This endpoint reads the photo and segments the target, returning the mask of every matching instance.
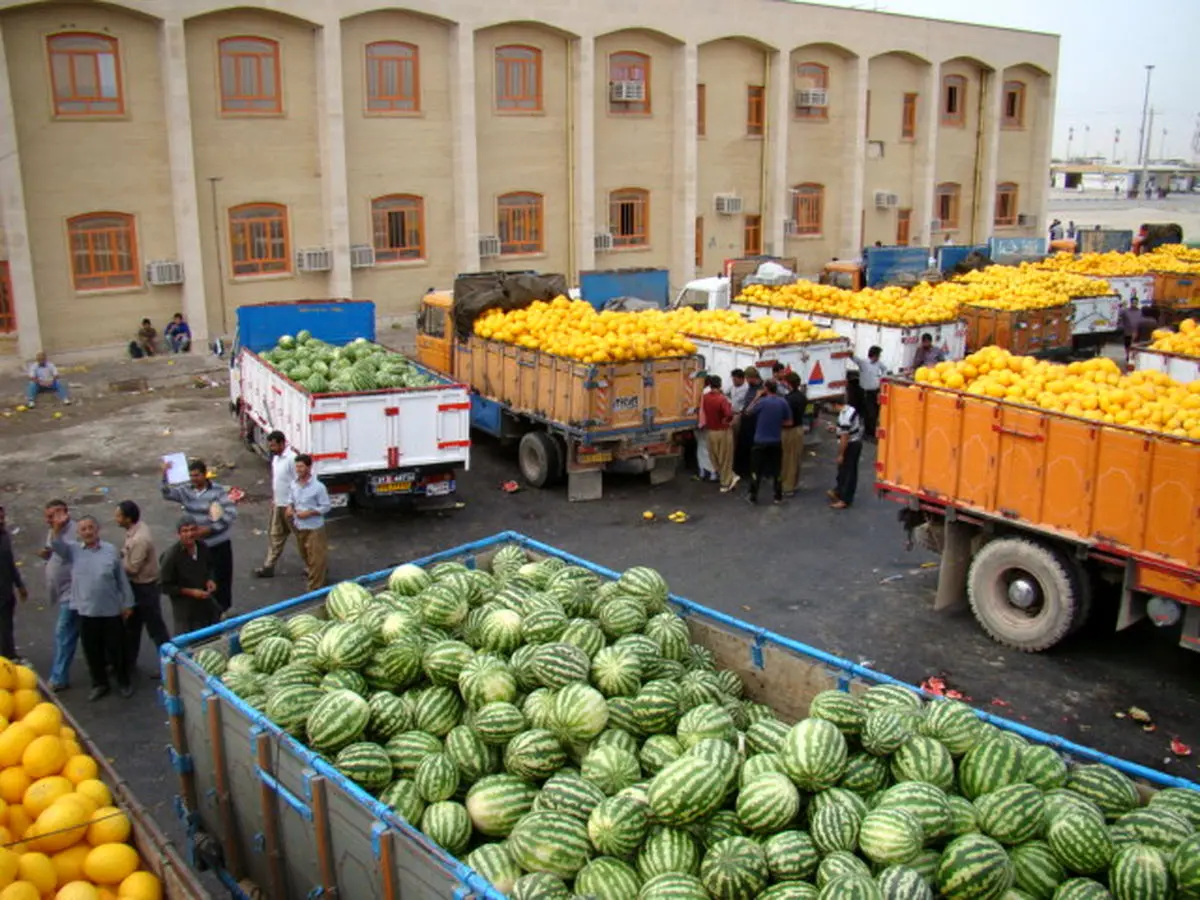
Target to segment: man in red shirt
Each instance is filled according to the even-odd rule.
[[[706,385],[709,389],[702,397],[703,417],[707,434],[708,449],[713,467],[718,476],[722,492],[730,492],[741,478],[733,472],[733,458],[734,446],[731,428],[733,420],[733,410],[730,401],[721,390],[722,382],[719,376],[713,375],[706,378]]]

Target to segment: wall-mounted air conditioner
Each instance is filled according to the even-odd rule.
[[[332,267],[332,255],[330,250],[326,248],[309,248],[298,250],[296,256],[297,269],[301,272],[310,273],[329,271]]]
[[[350,247],[351,269],[372,268],[376,263],[374,246],[366,244],[355,244]]]
[[[165,286],[182,284],[184,280],[183,264],[177,261],[169,260],[149,261],[146,265],[146,281],[153,286]]]
[[[714,205],[716,213],[722,215],[734,215],[741,214],[743,210],[743,201],[741,197],[734,194],[717,194],[714,199]]]
[[[488,235],[479,237],[479,254],[481,258],[493,258],[501,255],[501,243],[499,237],[492,235]]]

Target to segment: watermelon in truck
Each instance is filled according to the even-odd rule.
[[[458,472],[469,467],[469,400],[466,387],[418,365],[422,386],[317,393],[289,377],[264,356],[282,336],[309,332],[313,338],[338,348],[361,339],[375,343],[375,304],[368,301],[298,301],[243,306],[238,309],[238,326],[230,362],[231,406],[248,445],[266,457],[266,435],[281,430],[292,449],[312,455],[317,476],[327,485],[334,508],[409,506],[425,509],[454,506]]]

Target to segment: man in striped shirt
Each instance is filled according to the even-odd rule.
[[[831,508],[841,510],[845,509],[852,505],[857,488],[859,459],[861,455],[864,432],[864,425],[857,411],[853,406],[844,405],[839,413],[836,428],[838,439],[836,487],[828,492],[831,502]]]
[[[208,479],[206,463],[194,459],[189,462],[189,483],[174,485],[169,483],[169,462],[164,464],[161,492],[164,499],[181,504],[184,513],[192,517],[197,525],[197,536],[210,550],[216,591],[213,598],[223,614],[232,606],[233,557],[230,528],[237,517],[237,509],[230,498],[227,488]]]

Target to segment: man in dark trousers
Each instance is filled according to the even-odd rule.
[[[136,670],[143,627],[158,649],[169,640],[169,634],[162,615],[158,557],[148,526],[141,520],[140,509],[134,501],[126,500],[118,504],[115,514],[116,523],[126,531],[122,552],[122,562],[131,584],[135,600],[134,613],[126,620],[128,663],[131,673]],[[157,677],[157,667],[151,677]]]
[[[6,516],[4,508],[0,505],[0,655],[12,661],[19,659],[15,644],[14,627],[14,613],[18,597],[22,603],[28,600],[28,594],[19,569],[16,564],[11,537],[6,528]]]
[[[836,487],[828,492],[833,509],[843,510],[852,505],[857,487],[859,462],[861,455],[864,432],[864,426],[861,418],[853,406],[845,405],[839,413],[836,428],[838,437],[837,468]]]
[[[186,634],[215,624],[219,619],[220,611],[215,599],[217,588],[213,572],[211,551],[199,538],[199,530],[193,517],[185,516],[177,524],[178,540],[163,555],[160,574],[162,590],[171,600],[173,624],[176,635]]]
[[[782,479],[781,475],[783,430],[793,424],[791,409],[787,401],[779,395],[777,385],[772,381],[768,381],[752,405],[754,426],[753,443],[751,453],[751,481],[747,499],[752,503],[756,503],[762,479],[773,478],[774,504],[782,503]]]
[[[869,348],[866,359],[854,355],[853,359],[859,370],[859,385],[861,393],[861,406],[865,435],[867,439],[874,439],[878,421],[879,405],[879,395],[882,377],[886,374],[886,369],[881,361],[882,348],[876,345]]]
[[[749,477],[752,472],[751,456],[755,439],[754,402],[764,389],[764,384],[756,367],[748,367],[744,373],[747,391],[743,394],[742,404],[733,403],[735,418],[735,437],[734,470],[740,477]]]
[[[189,483],[172,486],[169,482],[169,463],[164,464],[163,471],[162,495],[164,499],[181,503],[184,514],[192,517],[198,536],[209,550],[212,562],[213,579],[217,586],[214,598],[222,614],[228,611],[232,604],[233,557],[231,538],[231,529],[238,513],[226,488],[210,480],[207,475],[207,467],[203,461],[194,459],[189,462]]]
[[[790,410],[792,424],[783,428],[781,474],[782,488],[785,497],[793,497],[799,488],[804,448],[804,428],[803,423],[807,405],[807,398],[800,375],[793,371],[788,371],[785,380],[787,391],[784,397]]]

